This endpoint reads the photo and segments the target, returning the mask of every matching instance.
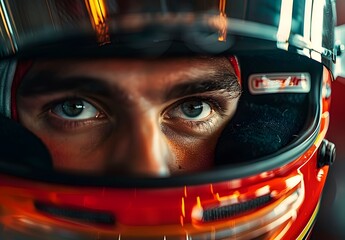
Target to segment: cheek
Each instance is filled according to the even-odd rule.
[[[95,174],[103,172],[106,164],[105,150],[103,146],[103,140],[104,136],[99,132],[95,131],[85,134],[78,134],[66,136],[61,136],[55,133],[52,133],[39,131],[36,134],[44,143],[47,147],[52,157],[54,168],[59,171],[65,171],[85,173],[93,173]]]
[[[175,161],[169,164],[171,170],[173,174],[184,173],[198,172],[199,171],[208,170],[212,168],[214,163],[214,152],[218,137],[219,136],[213,136],[206,139],[186,138],[182,137],[174,141],[169,141],[170,148],[173,152],[175,157]]]
[[[228,118],[224,119],[217,125],[217,129],[210,134],[206,134],[201,137],[194,137],[196,136],[178,134],[175,129],[169,128],[168,127],[161,129],[167,138],[170,149],[174,156],[174,161],[168,164],[172,174],[176,174],[197,172],[204,171],[212,169],[214,165],[215,151],[216,146],[220,135],[231,117],[229,116]],[[233,110],[235,110],[237,106],[233,106]]]

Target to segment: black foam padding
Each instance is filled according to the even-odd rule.
[[[53,169],[52,161],[49,153],[47,149],[40,139],[33,134],[18,123],[4,116],[0,115],[0,161],[1,167],[16,169],[24,168],[29,169]]]
[[[262,97],[258,97],[258,101],[254,102],[243,99],[240,103],[236,114],[223,132],[218,142],[216,150],[216,164],[221,165],[226,164],[243,162],[266,156],[275,152],[282,148],[292,141],[297,137],[299,132],[306,121],[307,111],[307,98],[306,94],[282,94],[278,95],[273,95]]]
[[[245,214],[246,212],[254,210],[263,206],[269,203],[272,199],[273,198],[269,195],[262,195],[264,196],[257,197],[254,199],[249,200],[245,202],[244,202],[221,206],[204,210],[202,220],[205,222],[215,221],[224,219],[239,216],[237,215]]]
[[[34,205],[37,210],[46,214],[53,215],[51,216],[63,218],[70,220],[73,220],[77,222],[88,223],[92,224],[115,225],[115,216],[111,212],[107,212],[98,210],[83,209],[79,209],[70,207],[65,207],[59,206],[52,204],[48,204],[40,202],[35,202]]]

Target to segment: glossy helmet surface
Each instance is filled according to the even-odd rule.
[[[329,124],[329,110],[332,75],[337,55],[334,39],[335,7],[332,0],[266,0],[174,1],[134,1],[92,0],[78,1],[62,0],[8,1],[1,1],[0,76],[1,141],[0,172],[0,235],[2,239],[235,239],[303,239],[308,237],[314,223],[329,166],[334,159],[335,147],[324,138]],[[10,118],[15,119],[15,91],[22,74],[17,71],[18,60],[35,58],[101,56],[132,57],[153,57],[188,54],[236,56],[241,70],[242,94],[237,113],[220,137],[216,151],[216,168],[206,172],[162,178],[108,177],[97,177],[58,172],[53,169],[48,151],[39,140]]]

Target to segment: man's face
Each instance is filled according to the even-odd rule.
[[[240,92],[239,84],[229,60],[225,58],[195,57],[193,58],[173,58],[156,60],[132,59],[55,60],[35,61],[29,72],[22,82],[17,95],[19,120],[22,124],[34,133],[46,144],[52,155],[54,165],[57,170],[93,174],[112,174],[142,176],[164,176],[205,170],[212,167],[216,143],[223,129],[235,112]]]

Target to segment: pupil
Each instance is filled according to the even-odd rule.
[[[203,109],[203,106],[202,101],[192,101],[184,103],[181,105],[181,109],[182,111],[187,117],[194,118],[198,116],[202,113]]]
[[[62,105],[62,107],[63,113],[70,117],[74,117],[79,115],[83,110],[85,107],[82,101],[80,100],[68,100],[70,101],[65,101]]]

